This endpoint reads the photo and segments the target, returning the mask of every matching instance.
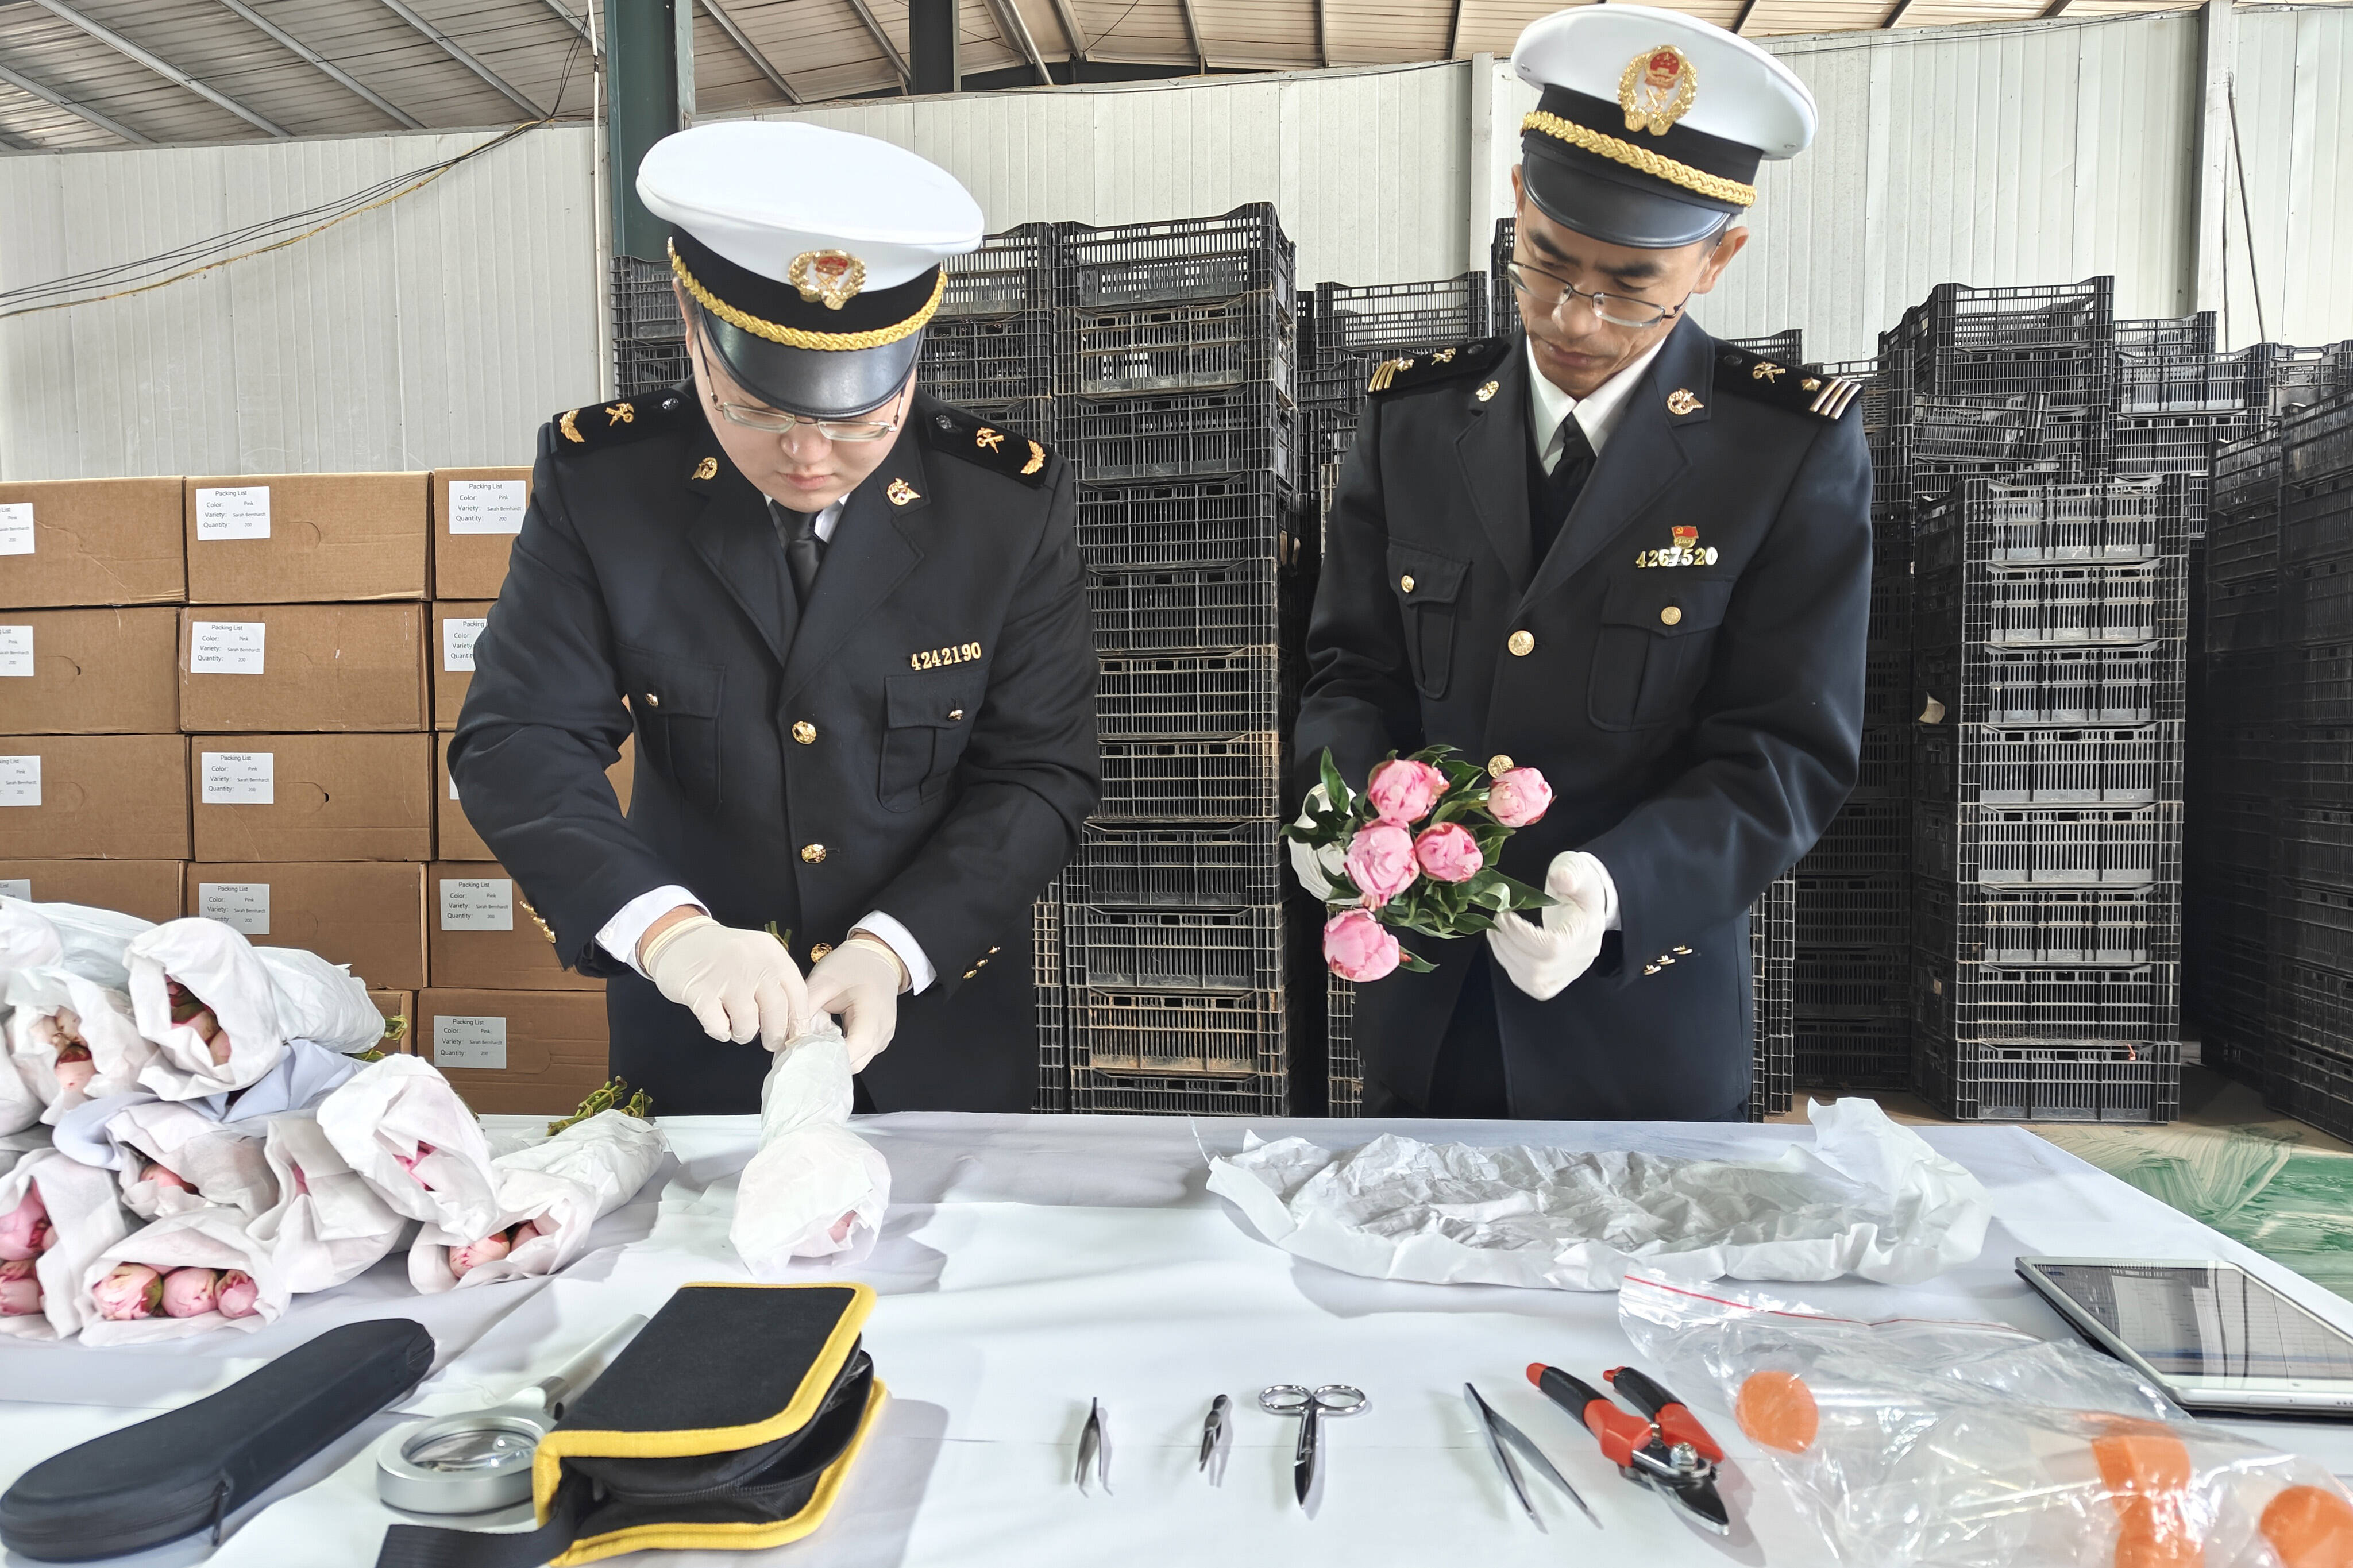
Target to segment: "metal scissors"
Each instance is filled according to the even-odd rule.
[[[1362,1390],[1349,1385],[1329,1384],[1311,1389],[1302,1385],[1283,1384],[1268,1387],[1259,1396],[1260,1408],[1271,1415],[1300,1417],[1302,1426],[1293,1462],[1294,1496],[1304,1509],[1316,1481],[1319,1466],[1321,1418],[1340,1418],[1356,1415],[1369,1407],[1369,1398]]]
[[[1602,1523],[1569,1481],[1525,1434],[1490,1406],[1472,1384],[1466,1383],[1463,1390],[1480,1423],[1490,1454],[1517,1501],[1539,1530],[1545,1527],[1522,1479],[1504,1447],[1517,1451],[1531,1468],[1566,1493],[1599,1529]]]

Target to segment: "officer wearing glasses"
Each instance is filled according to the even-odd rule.
[[[1689,314],[1741,253],[1758,163],[1800,153],[1816,128],[1811,96],[1780,63],[1739,37],[1672,12],[1614,4],[1556,13],[1522,34],[1514,65],[1542,96],[1524,122],[1512,276],[1524,331],[1381,364],[1329,514],[1295,752],[1303,792],[1325,747],[1354,784],[1387,754],[1445,742],[1491,769],[1540,767],[1556,793],[1546,816],[1509,841],[1503,867],[1556,900],[1534,920],[1509,914],[1483,939],[1409,943],[1436,968],[1377,980],[1355,1013],[1367,1114],[1714,1120],[1745,1116],[1753,1060],[1747,907],[1814,842],[1855,782],[1871,563],[1869,464],[1852,384],[1717,342]]]
[[[637,188],[649,210],[673,224],[669,250],[694,379],[673,389],[562,414],[541,431],[531,504],[449,752],[462,806],[539,913],[567,967],[607,978],[611,1067],[668,1114],[755,1111],[771,1050],[824,1014],[842,1018],[863,1108],[1027,1110],[1034,1096],[1036,1046],[1029,905],[1068,857],[1097,792],[1092,654],[1067,465],[1031,436],[941,405],[913,385],[921,339],[947,287],[941,262],[979,243],[982,216],[964,188],[931,163],[887,143],[810,125],[739,121],[694,128],[662,141],[642,161]],[[602,773],[633,728],[638,762],[626,819]]]

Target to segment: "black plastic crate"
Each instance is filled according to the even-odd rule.
[[[2281,424],[2279,434],[2284,454],[2283,478],[2290,484],[2313,484],[2353,470],[2353,396],[2341,393],[2288,416]]]
[[[1097,733],[1105,740],[1219,738],[1284,728],[1296,704],[1296,681],[1279,648],[1269,646],[1215,653],[1158,654],[1108,657],[1101,660],[1097,701]]]
[[[2202,477],[2211,473],[2217,449],[2254,433],[2254,426],[2246,416],[2185,413],[2153,415],[2128,412],[2116,418],[2114,435],[2116,472],[2127,475],[2170,474]]]
[[[683,341],[637,341],[616,339],[614,345],[617,398],[635,398],[691,381],[693,372]]]
[[[2275,574],[2279,567],[2281,546],[2280,531],[2281,511],[2275,486],[2270,500],[2231,510],[2215,510],[2207,536],[2205,575],[2209,584]]]
[[[1217,300],[1166,303],[1125,310],[1077,310],[1062,312],[1054,374],[1055,389],[1062,396],[1107,397],[1265,384],[1293,397],[1297,348],[1290,302],[1262,291]]]
[[[2219,713],[2217,725],[2200,732],[2193,752],[2202,795],[2273,796],[2280,784],[2274,771],[2280,759],[2278,727],[2269,722],[2223,723]]]
[[[1845,1089],[1905,1089],[1911,1084],[1913,1052],[1909,1013],[1881,1018],[1797,1018],[1793,1032],[1793,1076],[1798,1085]]]
[[[2285,875],[2295,875],[2296,857],[2274,858],[2284,854],[2284,838],[2302,807],[2295,803],[2282,803],[2270,795],[2205,794],[2191,802],[2187,809],[2185,856],[2194,854],[2199,869],[2209,878],[2233,869],[2256,879],[2258,886],[2266,881],[2275,862]],[[2263,907],[2260,897],[2253,906]]]
[[[1817,843],[1799,863],[1798,872],[1808,877],[1870,877],[1898,874],[1905,868],[1911,826],[1910,803],[1902,799],[1851,801],[1835,816]]]
[[[1802,1020],[1831,1018],[1889,1018],[1902,1016],[1909,988],[1910,953],[1900,927],[1893,934],[1897,940],[1894,946],[1813,948],[1800,942],[1794,960],[1793,1017]]]
[[[2177,722],[2133,727],[2016,728],[1984,725],[1923,727],[1919,731],[1916,787],[1921,799],[1997,805],[2084,805],[2133,806],[2181,800],[2184,759],[2182,725]]]
[[[1318,359],[1353,350],[1383,349],[1409,351],[1459,343],[1488,336],[1489,306],[1488,277],[1472,270],[1450,279],[1388,284],[1353,286],[1331,282],[1317,283],[1313,295],[1313,344]]]
[[[1805,949],[1876,946],[1900,941],[1909,927],[1908,907],[1910,878],[1893,875],[1868,877],[1823,877],[1802,874],[1793,877],[1795,939]]]
[[[2353,802],[2276,802],[2267,799],[2244,803],[2249,810],[2263,807],[2272,834],[2267,839],[2273,856],[2268,864],[2284,881],[2337,890],[2353,890]]]
[[[1281,994],[1072,990],[1071,1051],[1074,1111],[1116,1109],[1090,1101],[1090,1076],[1099,1074],[1272,1080],[1284,1079],[1287,1011]]]
[[[972,317],[998,317],[1050,310],[1055,305],[1057,226],[1048,223],[1034,223],[985,237],[976,249],[944,259],[947,283],[931,331],[937,331],[941,321]]]
[[[2173,964],[2030,966],[1960,963],[1948,952],[1919,952],[1914,965],[1916,1032],[1925,1037],[1993,1045],[2056,1047],[2105,1046],[2145,1047],[2179,1038],[2179,967]]]
[[[1095,227],[1078,224],[1060,225],[1057,241],[1066,304],[1082,310],[1124,310],[1144,305],[1224,299],[1264,290],[1288,300],[1293,292],[1293,252],[1271,203],[1252,203],[1222,216]]]
[[[1955,1120],[2137,1123],[2168,1123],[2179,1115],[2179,1047],[2169,1041],[2129,1047],[2061,1049],[2003,1047],[1923,1037],[1918,1042],[1917,1089],[1940,1112]]]
[[[1956,569],[1963,561],[2009,564],[2098,563],[2146,560],[2182,552],[2187,537],[2185,496],[2179,480],[2156,476],[2091,483],[2025,484],[1976,479],[1916,510],[1914,539],[1917,571],[1922,576]]]
[[[2247,414],[2253,390],[2260,381],[2248,354],[2192,353],[2121,348],[2118,354],[2117,405],[2124,414]]]
[[[1039,1048],[1039,1076],[1033,1110],[1042,1112],[1065,1112],[1069,1107],[1068,1018],[1061,940],[1061,900],[1052,889],[1033,903],[1033,957]]]
[[[2115,341],[2119,351],[2167,356],[2192,356],[2214,353],[2216,346],[2216,312],[2207,310],[2179,318],[2119,320],[2115,324]]]
[[[2281,729],[2274,741],[2274,793],[2284,799],[2327,804],[2353,799],[2353,725],[2304,725]]]
[[[2308,485],[2284,484],[2277,504],[2277,557],[2282,565],[2353,554],[2353,471]]]
[[[1335,974],[1326,976],[1326,1053],[1328,1081],[1327,1114],[1335,1117],[1355,1117],[1362,1115],[1363,1077],[1361,1055],[1353,1037],[1353,1021],[1357,986]]]
[[[1500,336],[1510,335],[1521,326],[1516,292],[1505,265],[1514,258],[1515,244],[1515,217],[1508,216],[1497,219],[1490,248],[1491,332]]]
[[[2202,651],[2210,658],[2218,655],[2263,653],[2275,648],[2280,639],[2281,585],[2276,572],[2228,580],[2209,580],[2203,605]]]
[[[1111,399],[1065,399],[1058,413],[1064,442],[1080,479],[1093,483],[1261,472],[1289,483],[1293,472],[1296,413],[1285,397],[1271,385],[1260,384],[1225,390]]]
[[[1915,813],[1914,868],[1921,875],[1956,882],[1993,886],[2082,885],[2138,886],[2179,880],[2182,809],[2174,804],[2135,807],[2031,808],[1963,805]]]
[[[1932,698],[1944,708],[1943,723],[2017,727],[2129,726],[2182,719],[2186,679],[2181,643],[2151,643],[2138,646],[2011,647],[1970,644],[1945,645],[1922,650],[1915,662],[1919,698],[1912,706],[1916,715]]]
[[[1040,398],[1052,395],[1056,336],[1054,317],[1049,312],[1027,312],[999,317],[935,318],[925,331],[919,354],[918,384],[944,401],[964,407],[973,402]]]
[[[2227,444],[2217,450],[2212,479],[2211,500],[2217,511],[2251,507],[2264,507],[2275,502],[2284,469],[2284,452],[2275,436],[2265,435]]]
[[[1967,347],[1932,346],[1915,357],[1914,374],[1920,391],[1937,399],[1976,400],[2038,396],[2051,408],[2087,409],[2111,407],[2117,400],[2117,359],[2111,348],[2085,343],[2063,346],[2029,347],[1994,346]]]
[[[1220,566],[1169,569],[1135,568],[1087,574],[1087,589],[1097,650],[1103,657],[1264,647],[1282,643],[1277,568],[1271,560]]]
[[[2019,566],[1968,563],[1953,571],[1923,576],[1914,585],[1914,624],[1916,647],[1924,652],[1943,645],[1963,642],[2000,645],[2140,644],[2181,638],[2186,633],[2186,563],[2178,555],[2148,562],[2081,565]]]
[[[1966,401],[1919,396],[1913,405],[1909,454],[1915,464],[1978,465],[1990,470],[2021,469],[2041,459],[2047,400],[2038,394]]]
[[[2329,726],[2353,725],[2353,643],[2302,647],[2281,651],[2277,670],[2277,720],[2289,724]]]
[[[1736,338],[1721,340],[1728,345],[1786,366],[1798,366],[1805,363],[1802,329],[1792,327],[1772,334],[1753,338]]]
[[[1922,878],[1915,884],[1913,937],[1919,950],[1948,956],[1952,963],[2033,968],[2069,966],[2126,967],[2178,963],[2181,950],[2180,898],[2176,885],[2159,884],[2139,888],[1989,888]]]
[[[1083,826],[1074,857],[1063,876],[1071,900],[1102,907],[1229,909],[1279,902],[1288,889],[1287,858],[1274,822],[1250,822],[1206,826],[1122,826],[1091,821]]]
[[[1866,726],[1860,738],[1857,781],[1849,799],[1858,800],[1903,797],[1910,794],[1910,762],[1908,736],[1904,729],[1894,726]]]
[[[1288,816],[1282,795],[1283,747],[1281,735],[1266,734],[1212,741],[1106,742],[1099,748],[1103,790],[1094,816],[1104,820],[1152,822],[1223,822]]]
[[[669,261],[617,256],[612,261],[612,320],[615,340],[636,342],[667,341],[683,344],[684,326],[673,285],[673,272]]]
[[[1294,518],[1289,489],[1272,473],[1260,473],[1184,480],[1082,485],[1076,505],[1079,548],[1085,565],[1093,570],[1211,565],[1282,558],[1291,552]]]
[[[2301,347],[2275,343],[2258,345],[2257,356],[2263,384],[2262,409],[2274,418],[2284,418],[2353,388],[2353,355],[2348,355],[2345,343],[2315,347]]]
[[[2353,1055],[2353,969],[2323,966],[2273,953],[2269,962],[2267,999],[2271,1031],[2275,1040],[2321,1047],[2338,1054]]]
[[[2275,1038],[2267,1041],[2259,1065],[2266,1105],[2334,1136],[2353,1141],[2353,1057],[2295,1039]]]
[[[2111,346],[2115,343],[2114,279],[2104,276],[2069,284],[1978,288],[1950,282],[1935,287],[1925,304],[1907,312],[1898,334],[1936,347]]]
[[[1076,986],[1116,990],[1177,990],[1208,992],[1279,992],[1283,988],[1283,910],[1279,904],[1236,910],[1106,910],[1073,903],[1066,908],[1064,938],[1071,983]]]
[[[2353,641],[2353,554],[2284,564],[2278,577],[2279,638],[2284,645],[2321,646]]]

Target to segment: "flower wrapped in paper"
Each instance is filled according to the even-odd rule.
[[[317,1106],[316,1121],[332,1146],[396,1213],[434,1225],[462,1237],[485,1236],[498,1221],[497,1181],[488,1141],[472,1113],[438,1069],[419,1058],[396,1054],[369,1064]]]
[[[606,1110],[567,1126],[543,1142],[494,1157],[500,1214],[496,1223],[485,1232],[468,1237],[435,1224],[426,1226],[410,1247],[410,1281],[424,1293],[556,1272],[583,1255],[595,1222],[634,1198],[659,1165],[668,1149],[667,1141],[652,1123],[617,1110]]]
[[[92,1262],[128,1233],[130,1221],[118,1200],[111,1173],[78,1163],[48,1149],[26,1154],[0,1182],[0,1260],[34,1263],[30,1277],[37,1289],[29,1303],[37,1310],[0,1315],[0,1334],[36,1339],[67,1338],[81,1331],[91,1309],[84,1278]],[[28,1253],[28,1258],[8,1258],[10,1253]],[[16,1297],[27,1295],[19,1284]]]

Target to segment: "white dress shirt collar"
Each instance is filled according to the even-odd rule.
[[[1548,380],[1537,362],[1532,340],[1526,347],[1531,395],[1529,401],[1532,436],[1544,470],[1549,474],[1559,458],[1561,422],[1573,413],[1597,457],[1602,451],[1631,391],[1639,384],[1667,340],[1663,337],[1584,399],[1577,399]]]

